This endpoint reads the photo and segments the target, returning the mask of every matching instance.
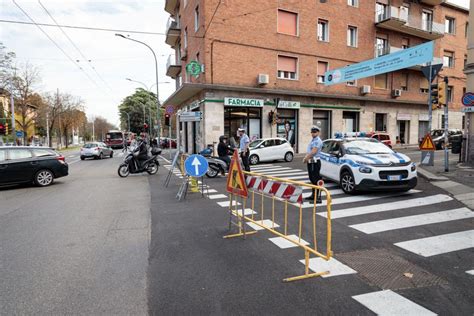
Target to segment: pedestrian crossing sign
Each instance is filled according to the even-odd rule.
[[[435,147],[432,139],[430,134],[427,134],[423,139],[423,140],[420,146],[420,150],[433,151],[435,150]]]
[[[227,181],[227,192],[239,196],[247,198],[248,192],[244,176],[241,168],[237,151],[234,151],[229,170]]]

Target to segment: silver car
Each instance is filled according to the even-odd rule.
[[[80,159],[83,160],[87,158],[102,159],[105,157],[109,157],[112,158],[113,156],[113,152],[112,148],[101,142],[94,142],[92,143],[87,143],[81,148],[80,155]]]

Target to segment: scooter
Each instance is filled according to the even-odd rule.
[[[201,155],[207,160],[209,167],[207,173],[206,171],[206,176],[209,178],[216,178],[219,173],[223,174],[227,171],[229,167],[226,162],[214,156],[211,156],[212,152],[212,149],[208,148],[207,148],[198,153]]]
[[[119,165],[118,172],[119,177],[126,177],[130,174],[136,174],[146,172],[151,175],[157,174],[159,167],[159,162],[157,157],[162,151],[161,149],[156,147],[152,147],[151,153],[151,157],[143,162],[140,168],[138,161],[135,159],[133,151],[128,152],[124,159],[123,163]]]

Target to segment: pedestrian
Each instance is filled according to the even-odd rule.
[[[313,185],[317,185],[317,183],[321,178],[320,174],[321,164],[320,157],[320,153],[322,146],[322,142],[319,136],[320,130],[318,127],[314,126],[311,129],[311,134],[312,138],[307,148],[307,152],[303,160],[303,163],[307,163],[308,174],[310,181]],[[318,190],[313,190],[311,195],[305,199],[313,202],[316,194],[316,203],[321,203],[321,197]]]
[[[245,134],[245,129],[241,128],[238,129],[238,130],[240,138],[240,146],[239,148],[242,161],[242,162],[244,166],[244,170],[250,172],[249,159],[249,152],[250,154],[249,147],[250,140],[246,133]]]

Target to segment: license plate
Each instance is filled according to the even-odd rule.
[[[392,181],[397,181],[401,180],[402,176],[401,178],[401,175],[388,175],[387,180]]]

